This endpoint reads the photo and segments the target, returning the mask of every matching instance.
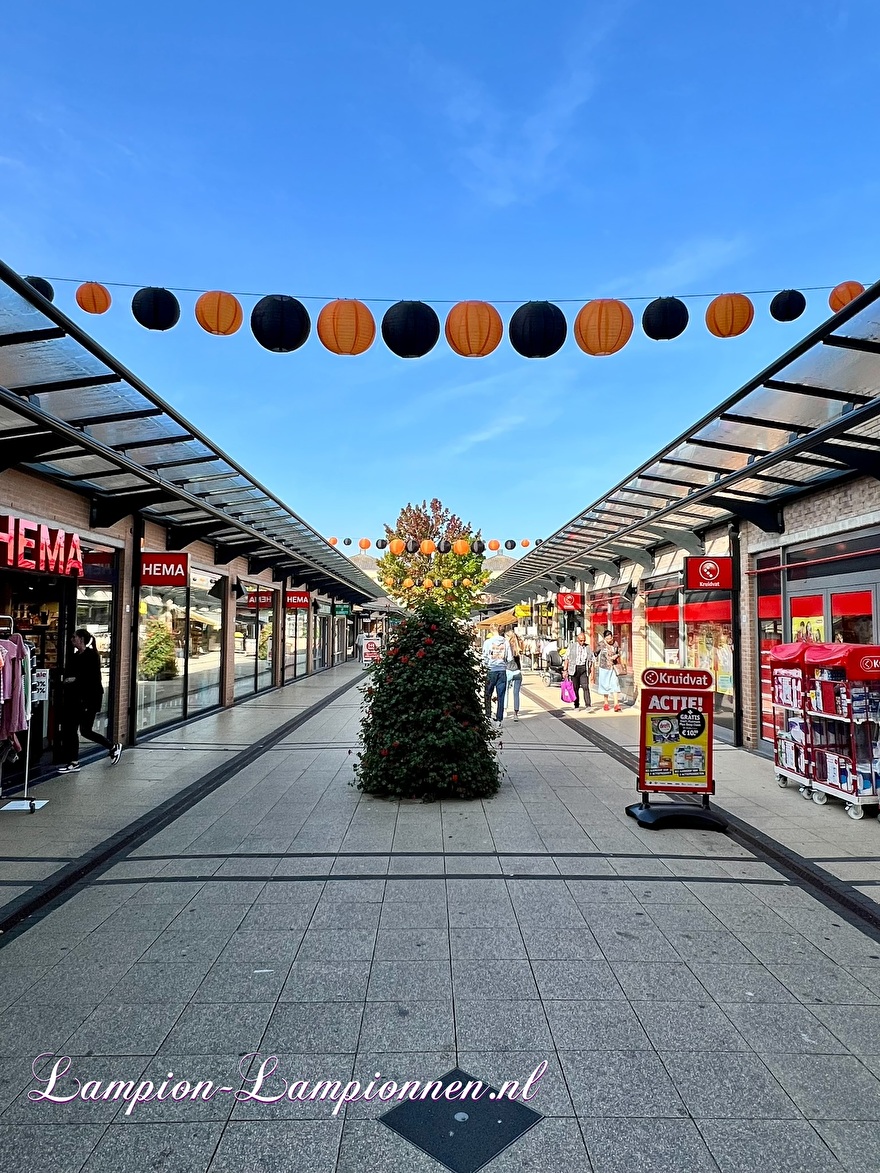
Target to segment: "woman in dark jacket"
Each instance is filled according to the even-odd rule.
[[[60,772],[75,772],[80,769],[79,756],[79,735],[97,743],[107,749],[113,765],[118,762],[122,751],[121,743],[112,744],[101,734],[94,730],[93,725],[102,703],[104,690],[101,675],[100,657],[96,649],[93,636],[85,629],[79,629],[74,634],[72,641],[75,651],[69,662],[64,679],[65,691],[63,746],[67,764],[60,768]]]

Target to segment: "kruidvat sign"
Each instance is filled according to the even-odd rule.
[[[0,515],[0,567],[16,570],[80,576],[83,572],[83,562],[79,534],[9,515]]]
[[[189,555],[185,553],[141,553],[141,584],[145,586],[170,586],[187,587],[189,583]]]
[[[560,610],[565,611],[583,611],[583,595],[579,593],[569,592],[557,592],[557,604]]]
[[[685,668],[671,666],[669,667],[650,667],[645,669],[642,674],[642,686],[646,688],[666,687],[667,688],[711,691],[714,686],[714,679],[712,673],[708,670]]]
[[[685,590],[690,591],[704,591],[708,590],[729,591],[733,590],[733,573],[732,558],[728,556],[709,557],[700,556],[685,558]]]

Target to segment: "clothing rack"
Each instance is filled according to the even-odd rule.
[[[26,810],[32,813],[46,805],[48,800],[35,800],[29,797],[29,780],[31,740],[33,733],[33,704],[31,700],[26,733],[24,769],[24,791],[23,798],[6,803],[0,810],[5,811],[19,811]],[[0,615],[0,639],[15,632],[14,620],[11,615]],[[36,650],[32,644],[24,640],[31,662],[31,668],[33,673]],[[2,781],[3,763],[0,761],[0,794],[2,794]]]

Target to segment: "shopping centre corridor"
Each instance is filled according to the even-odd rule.
[[[430,1080],[457,1068],[496,1087],[548,1065],[529,1106],[543,1118],[485,1167],[492,1173],[523,1169],[566,1172],[803,1170],[810,1173],[880,1169],[880,1009],[876,1004],[880,943],[729,836],[693,831],[642,832],[623,812],[635,795],[632,770],[548,709],[548,690],[527,679],[521,721],[504,723],[502,789],[492,801],[425,804],[365,798],[351,785],[359,722],[361,671],[350,665],[127,749],[114,773],[102,762],[40,788],[50,804],[0,825],[0,872],[8,907],[38,891],[62,868],[83,857],[87,874],[1,939],[2,1065],[0,1072],[0,1169],[134,1173],[147,1168],[214,1173],[357,1173],[375,1170],[430,1173],[443,1167],[377,1119],[394,1104],[322,1101],[167,1098],[134,1104],[101,1095],[109,1081],[213,1081],[217,1087],[254,1087],[255,1055],[278,1057],[278,1080]],[[71,1058],[53,1093],[61,1100],[93,1080],[92,1092],[57,1103],[27,1093],[49,1087],[50,1058],[31,1072],[41,1052]],[[150,830],[150,811],[164,802],[164,826]]]

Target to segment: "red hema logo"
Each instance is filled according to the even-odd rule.
[[[178,561],[167,562],[157,561],[144,563],[143,568],[143,574],[151,576],[156,576],[185,579],[186,575],[185,569],[182,563]]]

